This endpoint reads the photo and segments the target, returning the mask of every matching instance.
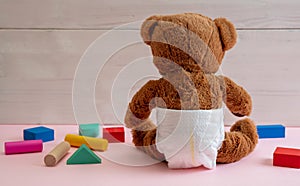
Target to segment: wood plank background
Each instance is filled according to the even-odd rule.
[[[0,0],[1,5],[0,10],[1,14],[0,21],[1,28],[38,28],[77,29],[106,29],[118,25],[138,20],[142,20],[146,17],[153,14],[165,14],[185,12],[198,12],[211,17],[223,16],[228,18],[233,21],[238,28],[300,28],[299,18],[300,14],[299,8],[300,2],[297,0],[247,0],[243,1],[237,0],[211,0],[207,1],[191,0],[128,0],[124,1],[116,0],[90,0],[87,2],[84,0],[45,0],[41,1],[35,0],[27,0],[23,1],[17,0]]]
[[[258,123],[282,123],[289,126],[300,126],[299,112],[300,108],[299,62],[300,56],[299,50],[300,44],[300,1],[294,0],[281,1],[277,0],[249,0],[245,1],[231,0],[224,1],[218,0],[209,1],[187,0],[154,0],[150,1],[130,0],[125,1],[109,0],[46,0],[42,1],[34,0],[19,1],[15,0],[0,0],[0,123],[40,123],[69,124],[76,123],[72,106],[72,85],[77,65],[84,52],[93,41],[115,26],[135,21],[140,21],[153,14],[165,14],[187,12],[198,12],[213,18],[220,17],[226,17],[232,21],[238,29],[239,38],[238,43],[232,50],[227,53],[222,66],[223,73],[245,87],[253,95],[254,109],[251,117]],[[128,83],[130,77],[120,80],[126,73],[121,70],[138,57],[147,57],[151,55],[148,47],[140,43],[133,46],[127,47],[113,56],[98,78],[95,99],[99,115],[105,123],[116,123],[121,122],[127,103],[134,92],[146,80],[142,80],[134,86]],[[139,73],[158,75],[149,57],[139,65]],[[139,23],[134,26],[123,27],[120,31],[132,32],[139,34]],[[230,124],[237,119],[227,112],[226,117],[226,123]],[[119,82],[119,87],[112,88],[113,82]],[[131,78],[139,75],[131,73]]]

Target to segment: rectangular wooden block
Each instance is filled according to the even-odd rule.
[[[99,123],[91,123],[89,124],[80,124],[79,127],[79,135],[93,137],[99,137]]]
[[[41,139],[43,142],[52,141],[54,140],[54,130],[43,126],[38,126],[40,127],[37,127],[26,129],[23,130],[23,136],[24,140],[34,140]]]
[[[4,146],[5,150],[5,154],[7,155],[12,154],[26,153],[35,152],[41,152],[43,149],[43,141],[41,140],[28,140],[24,141],[21,141],[5,142]]]
[[[125,142],[125,138],[124,127],[104,127],[103,130],[103,138],[108,140],[109,143],[116,143]]]
[[[281,147],[277,147],[273,154],[273,165],[276,166],[286,167],[295,168],[300,168],[300,149],[286,148]]]
[[[275,124],[273,125],[257,125],[257,132],[259,136],[260,140],[262,138],[284,138],[285,136],[285,126],[284,126],[280,124]]]

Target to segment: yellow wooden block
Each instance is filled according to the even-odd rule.
[[[90,148],[94,150],[100,151],[104,151],[107,150],[108,145],[108,141],[106,139],[98,138],[83,136],[72,134],[67,134],[65,137],[65,141],[69,142],[71,146],[79,147],[83,144],[87,145]]]

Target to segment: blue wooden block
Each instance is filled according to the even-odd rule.
[[[54,140],[54,130],[46,127],[40,126],[41,127],[37,127],[25,129],[23,131],[23,136],[24,140],[34,140],[41,139],[43,142],[52,141]]]
[[[257,131],[260,139],[263,138],[284,138],[285,136],[285,126],[284,126],[280,124],[276,124],[272,125],[257,125]]]
[[[99,137],[99,123],[92,123],[90,124],[80,124],[79,127],[79,135],[93,137]]]

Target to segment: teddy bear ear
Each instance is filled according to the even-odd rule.
[[[155,27],[156,25],[157,27],[158,16],[150,16],[152,17],[147,18],[143,23],[141,27],[141,35],[143,39],[143,40],[146,44],[150,45],[151,41],[152,34]]]
[[[219,30],[221,40],[223,44],[223,50],[226,50],[224,51],[231,49],[236,43],[237,39],[237,35],[236,30],[233,24],[225,18],[216,18],[214,21]]]

